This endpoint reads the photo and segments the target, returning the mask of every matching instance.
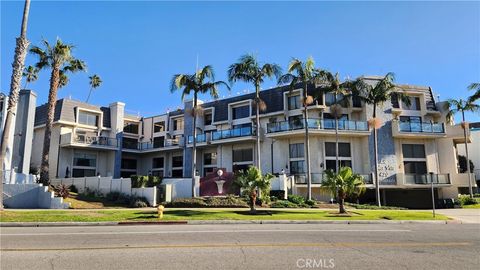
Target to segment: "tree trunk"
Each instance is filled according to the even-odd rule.
[[[11,79],[9,98],[6,117],[5,124],[1,140],[0,161],[1,159],[0,178],[0,210],[3,210],[3,190],[4,170],[9,169],[4,166],[5,159],[7,152],[7,145],[10,138],[10,132],[13,128],[14,130],[13,119],[15,117],[23,70],[27,51],[29,44],[29,42],[26,37],[30,0],[25,1],[20,37],[16,39],[16,45],[14,59],[12,65],[13,69]]]
[[[335,171],[338,175],[339,169],[339,147],[338,128],[338,113],[336,110],[334,115],[335,121],[335,135],[336,143],[335,141],[336,152],[336,156]],[[334,103],[337,110],[337,95],[335,92],[334,99]]]
[[[473,198],[473,190],[472,185],[471,172],[469,156],[467,138],[467,125],[466,125],[464,112],[462,109],[462,118],[464,125],[463,124],[464,140],[465,150],[466,156],[467,170],[469,185],[469,192],[470,198]]]
[[[339,197],[339,212],[340,214],[344,214],[347,213],[345,209],[344,203],[344,199],[343,197]]]
[[[193,114],[192,112],[193,118],[193,139],[192,158],[192,175],[191,173],[192,179],[192,197],[195,197],[195,191],[196,163],[196,134],[197,136],[196,127],[196,119],[197,111],[196,113],[197,103],[197,94],[195,91],[194,96]]]
[[[308,116],[308,106],[307,102],[308,94],[308,88],[307,90],[308,85],[309,84],[305,83],[304,92],[304,113],[305,135],[305,147],[306,163],[306,167],[307,189],[307,199],[309,200],[313,199],[312,198],[311,179],[310,164],[309,137]]]
[[[89,93],[85,102],[88,103],[90,97],[93,89],[91,86]]]
[[[261,172],[261,156],[260,151],[261,153],[260,144],[260,120],[259,116],[260,110],[260,99],[259,94],[260,88],[258,84],[256,86],[256,163],[257,167]]]
[[[375,177],[375,194],[377,206],[381,207],[380,194],[378,167],[378,149],[377,134],[376,123],[374,123],[373,131],[374,147],[374,163],[375,169],[374,167]],[[373,117],[375,120],[376,116],[376,104],[374,104],[373,107]]]
[[[59,81],[59,74],[60,68],[57,64],[56,66],[52,67],[52,71],[50,81],[50,89],[48,98],[47,109],[47,116],[45,129],[43,149],[41,166],[40,179],[44,186],[48,186],[50,184],[49,177],[49,158],[50,146],[52,127],[54,119],[55,111]]]
[[[256,191],[253,191],[250,196],[250,212],[255,213],[256,211],[256,201],[257,195]]]

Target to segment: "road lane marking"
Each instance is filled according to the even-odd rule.
[[[115,246],[93,247],[76,247],[54,248],[6,248],[0,249],[3,252],[27,252],[50,251],[72,251],[95,250],[117,250],[140,249],[174,249],[197,248],[278,248],[301,247],[337,248],[365,247],[372,248],[399,247],[397,248],[422,247],[438,247],[471,246],[472,242],[416,242],[382,242],[340,242],[336,243],[263,243],[241,244],[228,243],[220,244],[186,244],[164,245],[138,246]]]
[[[330,229],[290,229],[268,230],[249,230],[193,230],[171,231],[130,231],[108,232],[110,231],[102,232],[67,232],[59,233],[61,232],[43,233],[1,233],[0,236],[39,236],[62,235],[111,235],[134,234],[172,234],[203,233],[250,233],[273,232],[339,232],[404,232],[411,232],[411,230],[395,229]]]

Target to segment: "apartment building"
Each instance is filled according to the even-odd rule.
[[[103,108],[67,99],[57,101],[50,153],[50,176],[63,178],[100,175],[104,176],[125,177],[135,174],[156,175],[168,178],[191,177],[192,137],[193,132],[192,101],[185,101],[184,108],[160,115],[144,117],[125,114],[125,104],[117,102]],[[452,198],[468,189],[468,176],[457,172],[456,146],[464,140],[462,127],[446,125],[443,105],[435,102],[431,88],[409,85],[397,85],[398,90],[408,95],[412,101],[409,107],[395,98],[381,106],[376,112],[383,123],[378,132],[379,176],[383,204],[411,206],[431,202],[427,183],[432,176],[435,180],[437,198]],[[255,136],[258,131],[261,137],[261,167],[263,172],[289,174],[291,193],[306,194],[304,139],[304,123],[302,117],[302,89],[291,90],[287,85],[261,91],[260,97],[268,104],[266,110],[260,113],[260,129],[255,128],[254,93],[204,103],[199,101],[204,111],[197,116],[197,162],[198,174],[202,177],[218,168],[223,168],[228,171],[237,171],[255,164]],[[339,161],[342,166],[351,166],[355,172],[363,175],[367,183],[368,191],[362,200],[374,200],[373,174],[374,169],[372,133],[367,121],[372,115],[372,106],[364,104],[359,98],[350,98],[348,102],[342,102],[342,115],[338,123],[339,149]],[[309,120],[312,184],[313,197],[326,201],[331,197],[321,192],[320,187],[326,169],[335,169],[335,123],[330,108],[334,101],[333,95],[322,91],[321,86],[310,85],[309,94],[313,96],[313,102],[309,107]],[[46,108],[44,104],[36,110],[32,163],[40,166]],[[367,77],[371,83],[375,83],[379,77]]]

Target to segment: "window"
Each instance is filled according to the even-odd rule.
[[[153,140],[153,147],[155,148],[159,148],[164,147],[164,136],[159,136],[161,137],[154,137]]]
[[[403,109],[408,110],[420,110],[420,97],[409,97],[411,105],[409,106],[403,102],[402,101],[402,105]]]
[[[422,122],[421,117],[417,116],[400,116],[400,121],[403,122],[420,123]]]
[[[172,159],[172,167],[183,167],[183,156],[173,156]]]
[[[136,175],[136,172],[134,171],[123,171],[123,169],[120,173],[120,176],[123,178],[130,178],[134,175]]]
[[[246,118],[250,116],[250,114],[249,109],[250,109],[249,105],[244,105],[246,106],[233,107],[232,110],[232,119],[237,119]]]
[[[424,159],[425,157],[425,149],[423,144],[403,144],[402,146],[402,150],[404,159],[407,158],[419,158]]]
[[[290,158],[303,158],[304,156],[304,144],[302,143],[297,143],[295,144],[290,144],[289,146],[289,150]]]
[[[304,124],[304,120],[302,116],[301,115],[297,115],[295,116],[290,116],[288,119],[289,124],[291,129],[299,129],[303,128]]]
[[[253,160],[253,150],[251,149],[239,149],[237,150],[233,150],[233,162],[252,162]]]
[[[290,161],[290,173],[293,174],[304,174],[305,172],[304,168],[305,168],[304,160],[299,160],[297,161]]]
[[[92,113],[91,112],[79,111],[78,116],[78,123],[85,125],[94,126],[98,126],[98,114]]]
[[[338,145],[339,153],[339,157],[351,157],[350,144],[351,143],[345,143],[339,142]],[[325,145],[325,155],[328,157],[336,157],[336,146],[334,142],[326,142]]]
[[[157,158],[153,158],[152,161],[152,168],[164,168],[164,159],[163,157],[159,157]]]
[[[216,167],[205,167],[203,170],[203,175],[204,177],[208,175],[207,174],[213,173],[215,171]]]
[[[163,121],[158,122],[154,123],[154,133],[161,132],[165,131],[165,122]]]
[[[184,128],[184,122],[183,118],[177,118],[179,119],[174,119],[173,122],[173,129],[174,131],[179,130],[183,130]]]
[[[128,149],[138,149],[138,140],[133,138],[128,138],[124,137],[122,140],[122,147]]]
[[[404,168],[405,174],[427,174],[427,171],[426,162],[418,161],[404,161]]]
[[[295,95],[291,96],[288,96],[288,110],[290,110],[299,109],[301,106],[301,100],[300,95]]]
[[[216,165],[217,163],[217,153],[215,152],[213,153],[205,153],[204,156],[204,165]]]
[[[134,134],[138,134],[139,128],[139,124],[137,123],[129,122],[125,122],[124,125],[123,131],[126,133]]]
[[[154,176],[164,177],[164,159],[163,157],[159,157],[157,158],[153,158],[152,161],[152,169],[151,174]]]
[[[328,106],[335,104],[335,94],[333,93],[326,93],[325,96],[325,105]],[[347,107],[347,101],[343,95],[341,94],[337,94],[336,97],[337,104],[341,105],[343,107]]]
[[[90,177],[95,176],[96,172],[96,155],[94,154],[85,153],[79,152],[75,152],[74,154],[72,172],[72,177]]]
[[[136,172],[137,166],[137,160],[135,159],[122,158],[121,163],[121,169],[124,170],[135,170]]]
[[[212,113],[210,112],[206,113],[205,112],[204,119],[204,125],[211,125],[212,123]]]
[[[338,167],[348,167],[352,168],[352,163],[350,143],[338,142],[338,154],[339,152],[338,158],[339,162]],[[331,170],[336,171],[336,146],[334,142],[325,142],[325,170]]]

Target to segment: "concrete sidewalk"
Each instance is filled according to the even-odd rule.
[[[442,214],[449,217],[462,222],[463,223],[465,223],[480,224],[480,209],[468,209],[455,208],[451,209],[440,209],[436,210],[437,213]]]

